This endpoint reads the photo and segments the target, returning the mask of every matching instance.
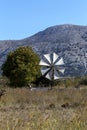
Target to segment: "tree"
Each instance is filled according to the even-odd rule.
[[[40,75],[39,59],[39,56],[33,51],[31,47],[20,47],[14,51],[9,53],[5,62],[2,66],[3,74],[3,75],[8,77],[10,80],[10,84],[12,85],[19,86],[23,86],[31,83],[37,79]]]

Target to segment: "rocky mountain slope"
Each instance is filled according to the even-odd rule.
[[[55,52],[60,55],[59,56],[64,58],[64,60],[66,68],[65,75],[69,76],[86,75],[87,73],[86,69],[87,67],[87,26],[82,26],[76,25],[64,24],[66,25],[61,25],[53,26],[48,28],[43,31],[39,32],[32,36],[21,40],[10,40],[0,41],[0,66],[2,65],[5,60],[7,55],[9,52],[14,50],[20,46],[31,46],[35,52],[39,54],[40,56],[46,53],[50,53]]]

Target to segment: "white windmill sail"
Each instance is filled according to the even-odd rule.
[[[44,56],[51,65],[51,61],[50,54],[45,54]]]
[[[48,72],[50,68],[43,69],[42,67],[41,71],[42,75],[43,75]]]
[[[59,79],[60,79],[60,77],[55,75],[54,73],[54,80]]]
[[[50,81],[51,79],[49,72],[46,76],[46,79],[47,77]]]
[[[57,60],[59,56],[55,53],[53,53],[53,63]]]
[[[56,61],[55,65],[63,65],[64,63],[63,58],[61,58],[57,63]]]
[[[53,76],[54,80],[59,79],[59,76],[57,71],[54,67],[54,75]]]
[[[50,66],[50,65],[42,60],[41,60],[39,64],[39,65],[44,66]]]
[[[55,74],[54,76],[54,80],[55,80],[63,78],[64,77],[59,77],[61,76],[57,77]]]
[[[63,75],[64,74],[65,68],[61,68],[57,70],[59,70],[59,73],[60,71]]]

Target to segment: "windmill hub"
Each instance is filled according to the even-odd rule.
[[[53,62],[50,66],[51,70],[52,68],[53,70],[54,66]]]

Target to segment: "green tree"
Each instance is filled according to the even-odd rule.
[[[9,53],[5,62],[2,66],[3,74],[3,75],[8,77],[10,80],[10,84],[12,85],[19,86],[23,86],[31,83],[35,81],[40,75],[39,59],[39,56],[33,51],[31,47],[20,47],[14,51]]]

